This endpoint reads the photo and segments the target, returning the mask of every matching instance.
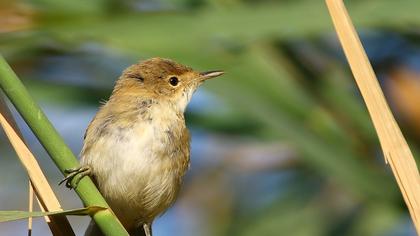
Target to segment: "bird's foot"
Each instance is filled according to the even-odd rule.
[[[66,169],[65,171],[68,175],[63,179],[59,182],[59,186],[60,185],[65,182],[65,186],[68,188],[72,189],[73,188],[77,188],[78,185],[80,181],[83,177],[88,176],[91,174],[91,170],[90,167],[86,166],[81,166],[76,168]],[[73,184],[71,183],[74,182]]]
[[[144,232],[146,236],[152,236],[152,232],[151,225],[150,223],[144,223],[143,226]]]

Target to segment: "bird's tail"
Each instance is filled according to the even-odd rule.
[[[84,236],[104,236],[100,229],[99,228],[95,223],[93,220],[91,220],[88,227],[85,232]]]
[[[92,219],[84,235],[85,236],[104,236],[104,235],[99,228],[95,223]],[[143,227],[138,227],[136,228],[128,231],[131,236],[146,236],[144,232]]]

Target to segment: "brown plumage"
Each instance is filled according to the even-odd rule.
[[[175,201],[182,183],[182,178],[189,166],[190,144],[190,137],[184,121],[184,111],[193,93],[204,80],[221,75],[223,72],[217,71],[201,73],[195,71],[190,68],[166,59],[154,58],[131,66],[125,70],[117,82],[110,98],[99,110],[87,129],[81,156],[81,169],[75,172],[79,174],[88,174],[93,177],[99,189],[115,213],[128,231],[140,233],[143,228],[147,235],[151,235],[151,224],[156,217],[161,214]],[[92,223],[87,232],[89,236],[99,232]]]

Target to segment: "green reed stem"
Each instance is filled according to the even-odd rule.
[[[0,87],[11,101],[21,115],[57,166],[63,174],[65,169],[78,167],[79,164],[75,156],[55,129],[45,115],[36,102],[32,98],[22,83],[2,56],[0,54]],[[117,218],[110,209],[106,202],[90,178],[83,178],[80,182],[75,190],[83,202],[85,206],[98,206],[108,208],[107,210],[100,211],[91,216],[105,235],[112,236],[129,235]]]

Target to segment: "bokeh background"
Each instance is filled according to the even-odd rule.
[[[84,131],[102,101],[107,99],[116,79],[124,68],[140,60],[158,56],[172,59],[200,70],[225,69],[226,75],[205,84],[194,96],[185,116],[192,133],[192,164],[177,204],[154,223],[154,235],[212,236],[217,235],[267,235],[326,236],[343,235],[382,236],[415,235],[415,231],[390,169],[385,164],[375,132],[337,40],[324,2],[319,0],[143,0],[0,0],[0,52],[8,61],[76,155],[80,151]],[[416,0],[348,0],[346,4],[357,27],[390,105],[417,158],[420,138],[420,2]],[[27,210],[27,184],[26,174],[4,134],[0,131],[0,210]],[[31,148],[35,153],[65,209],[80,207],[82,203],[73,192],[57,185],[62,176],[25,124],[15,111],[16,118]],[[26,235],[26,220],[0,224],[0,235]],[[89,217],[69,217],[76,232],[81,236],[89,221]],[[49,231],[42,218],[35,221],[33,235],[50,235]]]

